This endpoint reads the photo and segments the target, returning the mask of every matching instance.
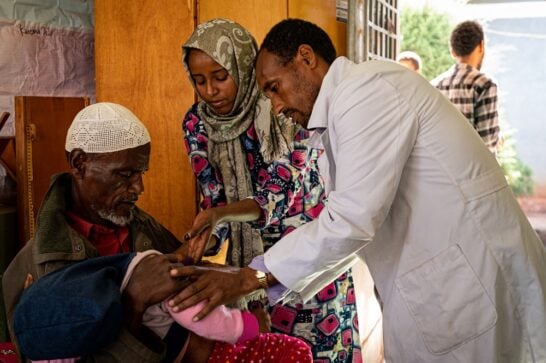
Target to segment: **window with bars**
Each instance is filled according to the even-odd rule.
[[[399,15],[398,0],[366,0],[365,8],[367,13],[365,17],[366,21],[365,27],[366,31],[366,52],[365,59],[395,59],[397,54],[399,39]]]

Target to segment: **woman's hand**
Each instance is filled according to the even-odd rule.
[[[200,261],[211,238],[213,238],[212,232],[219,220],[221,215],[220,211],[221,207],[217,208],[212,208],[201,211],[195,218],[191,229],[185,233],[184,238],[188,242],[187,257],[190,257],[196,264]]]
[[[246,222],[258,220],[261,216],[262,211],[257,202],[252,199],[243,199],[243,200],[219,207],[211,208],[201,211],[195,218],[192,228],[184,234],[184,239],[190,243],[188,256],[192,258],[196,262],[200,261],[209,242],[213,231],[216,225],[223,222]]]

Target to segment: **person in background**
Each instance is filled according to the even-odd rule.
[[[149,134],[146,128],[131,111],[121,105],[110,103],[97,103],[84,108],[75,117],[67,133],[65,149],[70,170],[54,176],[39,210],[35,234],[18,253],[7,269],[2,280],[6,311],[11,337],[16,340],[13,328],[13,316],[27,280],[37,281],[45,275],[66,265],[83,261],[95,257],[154,249],[168,254],[147,256],[135,269],[122,297],[124,312],[121,331],[114,338],[107,347],[93,352],[89,359],[125,362],[160,362],[168,349],[160,338],[149,329],[142,325],[142,316],[147,307],[163,300],[180,290],[186,282],[171,278],[169,271],[171,264],[178,261],[176,255],[169,254],[181,247],[181,242],[169,231],[135,205],[144,190],[142,175],[147,171],[151,147]],[[181,349],[186,340],[188,334],[180,334],[177,343]]]
[[[280,282],[267,290],[271,299],[275,288],[284,288],[283,300],[296,295],[306,301],[361,257],[367,264],[382,303],[385,361],[414,363],[497,362],[546,362],[546,251],[515,199],[495,158],[460,112],[423,77],[394,62],[376,60],[356,64],[343,57],[332,60],[324,57],[322,51],[331,41],[326,33],[316,25],[300,19],[286,19],[274,26],[265,37],[257,58],[256,68],[258,83],[276,111],[289,113],[295,122],[315,131],[324,151],[319,161],[329,199],[319,216],[281,239],[264,254],[262,266],[244,267],[237,272],[201,271],[188,265],[171,270],[172,276],[193,278],[192,283],[168,303],[175,311],[206,299],[208,304],[195,318],[202,318],[215,306],[259,287],[256,270],[267,274],[269,283]]]
[[[261,93],[258,88],[254,66],[258,48],[252,35],[237,23],[224,19],[215,19],[199,25],[183,46],[183,63],[200,101],[191,107],[183,121],[186,148],[203,197],[201,205],[203,210],[195,219],[207,230],[195,244],[200,252],[192,256],[198,261],[205,250],[216,254],[224,240],[229,239],[228,266],[246,267],[253,258],[264,253],[280,239],[318,216],[324,205],[325,190],[317,168],[318,151],[309,144],[309,131],[289,121],[290,114],[275,116],[279,113]],[[296,301],[289,304],[276,304],[270,308],[272,331],[283,333],[303,339],[312,347],[314,359],[342,362],[358,361],[360,357],[357,314],[352,276],[348,266],[327,286],[306,302]],[[247,302],[264,298],[266,292],[259,290],[244,298],[241,308],[245,308]],[[332,44],[326,51],[328,59],[335,59],[335,50]],[[212,234],[213,247],[205,248]],[[259,276],[265,286],[264,276]],[[254,220],[255,224],[243,223]],[[216,226],[213,230],[206,226]]]
[[[451,54],[457,63],[430,82],[456,106],[468,120],[480,136],[491,152],[496,153],[501,144],[499,120],[498,115],[497,85],[492,79],[480,71],[485,53],[484,33],[481,25],[475,21],[466,21],[457,25],[452,32],[450,38],[450,46]]]
[[[421,58],[417,53],[410,51],[404,51],[399,54],[397,58],[397,62],[403,65],[409,69],[413,70],[419,73],[421,73],[422,63]]]

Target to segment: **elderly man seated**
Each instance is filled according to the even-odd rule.
[[[67,134],[65,147],[70,171],[55,176],[41,206],[38,216],[35,236],[29,241],[10,264],[3,277],[3,290],[10,331],[13,338],[13,315],[24,288],[30,281],[39,279],[47,273],[69,264],[95,257],[154,249],[164,253],[172,253],[182,245],[174,235],[135,205],[139,196],[144,190],[142,175],[148,168],[150,152],[150,136],[144,125],[126,108],[112,103],[98,103],[85,108],[75,118]],[[142,324],[142,315],[148,306],[159,302],[181,289],[184,283],[171,277],[168,272],[172,262],[176,262],[176,256],[154,254],[143,260],[136,268],[122,296],[123,308],[123,328],[108,347],[99,349],[91,359],[95,361],[156,362],[162,360],[165,355],[166,347],[163,341]],[[186,335],[180,334],[178,344],[183,345]],[[53,341],[63,337],[50,337]]]
[[[171,270],[187,250],[174,236],[151,217],[136,207],[135,203],[143,190],[142,174],[147,170],[150,152],[150,137],[144,125],[126,108],[112,103],[99,103],[86,108],[77,115],[68,132],[66,147],[71,172],[56,175],[40,209],[36,235],[19,253],[9,267],[3,279],[10,330],[25,358],[46,359],[68,363],[79,361],[132,362],[189,361],[193,363],[260,360],[264,362],[312,362],[311,349],[301,340],[281,334],[269,333],[269,319],[263,307],[252,308],[250,312],[220,307],[207,319],[194,321],[193,317],[203,307],[198,305],[175,313],[168,306],[168,299],[186,284],[183,280],[171,277]],[[175,250],[178,255],[161,255]]]

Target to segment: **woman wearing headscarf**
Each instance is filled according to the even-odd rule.
[[[227,205],[250,206],[247,211],[237,211],[244,217],[228,219],[241,221],[258,220],[252,224],[237,222],[215,225],[214,213],[208,213],[207,218],[211,221],[213,245],[207,247],[207,252],[216,253],[225,240],[229,239],[228,265],[239,267],[248,266],[253,258],[262,254],[279,239],[299,226],[317,217],[325,203],[325,194],[316,163],[319,151],[308,146],[309,131],[299,127],[281,115],[273,115],[270,102],[259,91],[255,75],[254,64],[258,49],[256,42],[250,33],[237,23],[224,19],[214,19],[198,26],[183,47],[183,63],[199,99],[188,111],[183,122],[186,148],[203,197],[200,205],[204,210]],[[357,317],[352,277],[349,271],[323,289],[309,303],[279,304],[270,308],[272,330],[305,339],[311,346],[315,360],[347,362],[359,361],[360,354]],[[266,295],[262,289],[240,302],[240,308],[245,308],[248,302],[262,299]],[[306,167],[306,158],[312,160]]]

